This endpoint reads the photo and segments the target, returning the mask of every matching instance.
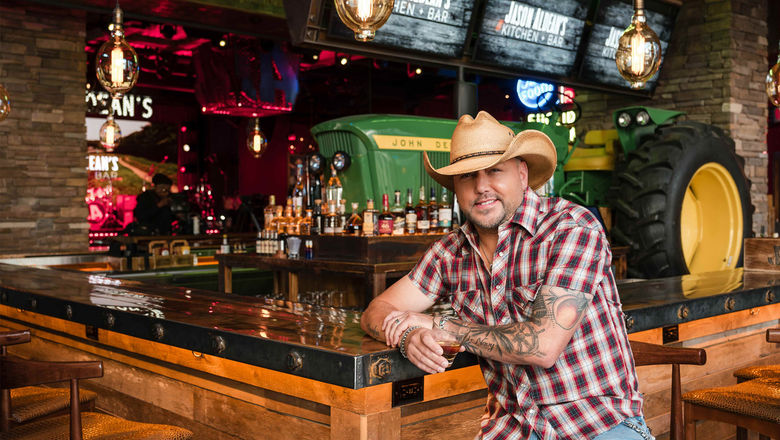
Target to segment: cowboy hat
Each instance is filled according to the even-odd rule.
[[[466,113],[460,118],[452,135],[450,153],[450,164],[438,169],[432,167],[427,152],[424,153],[424,165],[427,173],[437,182],[451,191],[454,185],[453,176],[485,169],[515,157],[520,157],[528,166],[528,185],[533,189],[540,187],[553,175],[557,161],[556,149],[549,137],[541,131],[528,129],[514,135],[511,129],[503,125],[485,111],[480,111],[475,119]]]

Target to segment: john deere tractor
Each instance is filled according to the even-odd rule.
[[[749,191],[750,183],[744,174],[744,160],[736,154],[733,140],[717,127],[696,122],[675,120],[684,113],[644,107],[630,107],[616,111],[613,116],[615,130],[589,131],[578,148],[562,149],[558,145],[559,165],[555,178],[555,194],[585,205],[612,208],[614,222],[610,232],[613,244],[630,246],[628,268],[630,276],[657,277],[706,272],[741,266],[743,238],[752,235],[752,208]]]
[[[733,141],[718,128],[700,123],[675,120],[684,113],[643,107],[631,107],[616,111],[613,116],[615,129],[589,132],[572,146],[569,142],[569,132],[566,127],[534,122],[511,122],[504,123],[516,132],[528,129],[538,129],[548,134],[556,146],[559,161],[549,192],[589,207],[600,207],[613,244],[630,246],[628,267],[630,276],[651,278],[732,268],[741,264],[743,238],[751,235],[751,211],[748,182],[743,172],[743,160],[735,154]],[[350,156],[352,165],[340,173],[345,198],[350,201],[381,200],[381,194],[411,188],[416,202],[419,186],[437,185],[422,168],[422,152],[427,150],[434,167],[447,165],[449,158],[449,140],[456,124],[456,120],[407,116],[374,114],[347,117],[321,123],[311,128],[322,154],[329,158],[338,152]]]

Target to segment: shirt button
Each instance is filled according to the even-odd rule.
[[[499,257],[503,257],[504,253],[505,252],[501,251],[498,253]]]
[[[536,410],[532,408],[527,411],[528,414],[532,416],[536,413]]]

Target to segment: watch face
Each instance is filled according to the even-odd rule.
[[[349,167],[350,163],[350,156],[345,152],[341,151],[337,151],[334,155],[332,159],[333,167],[338,171],[342,171]]]
[[[315,175],[321,173],[324,165],[324,157],[318,153],[310,155],[308,163],[309,171]]]

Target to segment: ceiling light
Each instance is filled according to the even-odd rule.
[[[620,37],[615,59],[617,67],[620,73],[630,84],[632,89],[638,89],[643,88],[648,80],[659,70],[661,61],[661,51],[660,40],[653,30],[648,25],[644,10],[644,0],[634,0],[634,13],[631,23]]]
[[[373,39],[376,31],[386,22],[392,13],[394,0],[334,0],[338,15],[342,22],[354,32],[354,36],[356,40],[365,42]]]
[[[96,57],[97,77],[102,86],[114,97],[118,97],[128,92],[136,83],[139,73],[139,66],[137,54],[125,39],[122,23],[123,14],[118,2],[113,12],[114,20],[109,27],[110,31],[110,37],[99,49]]]

